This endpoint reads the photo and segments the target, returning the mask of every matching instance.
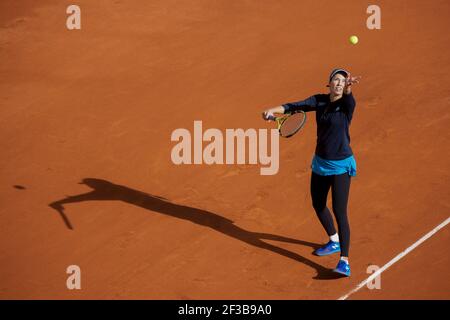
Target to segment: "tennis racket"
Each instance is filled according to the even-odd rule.
[[[270,116],[266,119],[276,121],[278,130],[281,137],[289,138],[298,132],[304,125],[306,121],[306,114],[303,110],[295,113],[289,114],[285,114],[281,116]]]

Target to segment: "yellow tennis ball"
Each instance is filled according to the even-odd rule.
[[[359,43],[357,42],[359,41],[357,36],[354,35],[349,38],[350,43],[355,45],[355,44]]]

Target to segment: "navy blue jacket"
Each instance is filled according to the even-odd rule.
[[[330,94],[318,94],[301,101],[283,104],[286,113],[291,113],[299,111],[303,111],[307,112],[312,111],[316,111],[317,135],[317,142],[315,154],[324,159],[329,160],[341,160],[353,155],[350,143],[349,127],[352,119],[356,103],[352,93],[346,95],[345,93],[341,98],[334,102],[330,102]]]

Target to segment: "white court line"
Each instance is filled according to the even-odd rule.
[[[441,229],[447,225],[450,221],[450,217],[443,222],[412,245],[398,255],[381,268],[379,269],[347,294],[339,298],[338,300],[345,300],[352,294],[358,291],[368,283],[373,280],[383,272],[410,252]]]

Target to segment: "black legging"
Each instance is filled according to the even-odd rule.
[[[329,236],[330,236],[336,233],[332,217],[329,210],[326,205],[328,192],[331,185],[332,189],[332,202],[333,210],[337,223],[341,249],[341,256],[348,257],[350,241],[350,231],[347,214],[347,206],[350,186],[351,176],[347,173],[338,175],[322,176],[312,172],[311,181],[311,193],[313,206],[318,216],[321,223]]]

